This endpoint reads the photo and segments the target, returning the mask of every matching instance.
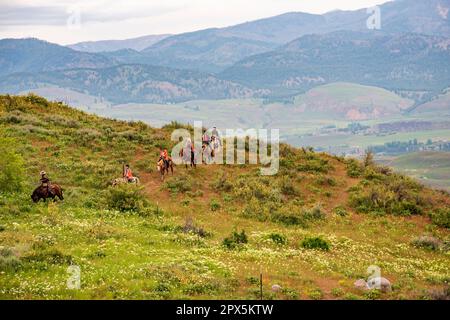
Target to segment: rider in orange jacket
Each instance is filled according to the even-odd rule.
[[[132,172],[128,164],[125,166],[124,177],[129,181],[127,182],[131,182],[133,178]]]

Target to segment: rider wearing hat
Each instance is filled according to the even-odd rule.
[[[53,196],[55,195],[53,190],[51,187],[51,183],[48,177],[46,172],[45,171],[41,171],[40,173],[41,179],[40,177],[41,186],[47,188],[47,192],[51,195]]]

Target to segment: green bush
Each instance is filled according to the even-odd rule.
[[[363,174],[364,170],[362,166],[357,160],[353,159],[349,159],[346,163],[347,171],[347,175],[350,177],[355,178],[359,177]]]
[[[321,186],[336,186],[337,184],[336,180],[332,177],[328,177],[321,175],[320,175],[316,178],[315,183]]]
[[[330,247],[330,245],[328,241],[323,239],[320,237],[308,237],[304,239],[303,239],[300,244],[302,248],[309,249],[316,249],[320,250],[329,251]]]
[[[418,183],[407,177],[393,174],[388,176],[383,176],[382,181],[376,180],[375,181],[363,180],[357,187],[350,189],[350,205],[361,213],[389,214],[398,215],[417,215],[423,213],[425,203],[420,193],[422,188]]]
[[[14,142],[9,139],[0,139],[0,155],[1,153],[0,162],[0,191],[7,192],[12,192],[21,191],[23,187],[23,183],[25,178],[24,163],[22,156],[15,152],[14,147]]]
[[[306,162],[301,164],[297,166],[297,170],[299,171],[313,173],[327,173],[331,168],[330,164],[329,164],[328,160],[320,158],[316,158],[308,159]]]
[[[317,205],[312,208],[307,210],[306,210],[302,213],[305,219],[312,221],[317,220],[322,220],[326,218],[326,215],[322,210],[320,205]]]
[[[286,236],[283,235],[278,233],[272,233],[268,235],[268,238],[272,240],[275,244],[279,245],[283,245],[287,244],[287,240]]]
[[[281,193],[285,195],[297,195],[298,193],[298,191],[293,183],[291,178],[287,176],[283,176],[285,177],[282,177],[280,184]]]
[[[232,190],[233,188],[233,184],[227,180],[226,174],[222,173],[213,184],[212,187],[217,191],[223,191],[228,192]]]
[[[336,215],[343,217],[348,215],[348,214],[347,210],[343,207],[342,206],[338,206],[333,209],[335,210],[333,210]]]
[[[450,208],[440,208],[431,213],[430,216],[433,224],[437,225],[438,226],[446,228],[450,228]]]
[[[108,188],[106,195],[106,201],[108,208],[124,212],[131,211],[139,212],[143,211],[148,205],[148,201],[142,191],[144,188],[129,184],[124,184]]]
[[[292,209],[286,208],[281,208],[271,215],[271,221],[284,224],[285,225],[295,225],[303,227],[306,227],[306,221],[305,217],[301,214],[295,213],[290,210]]]
[[[221,207],[220,203],[217,200],[213,199],[212,199],[210,203],[210,207],[211,211],[216,211],[220,209]]]
[[[7,248],[1,248],[0,251],[0,271],[5,272],[14,272],[18,270],[22,265],[22,264],[19,258],[15,255],[11,249]]]
[[[234,249],[239,247],[243,245],[244,244],[248,243],[248,239],[246,234],[244,230],[242,230],[239,234],[237,231],[233,231],[233,232],[230,237],[227,237],[223,240],[222,244],[225,248],[230,249]]]

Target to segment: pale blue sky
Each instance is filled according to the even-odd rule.
[[[14,38],[35,37],[62,44],[67,44],[81,41],[111,39],[122,39],[151,34],[180,33],[212,27],[222,27],[292,11],[299,11],[313,13],[322,13],[337,9],[346,10],[351,10],[363,8],[386,2],[389,0],[162,0],[61,0],[57,1],[45,0],[0,0],[0,38],[12,37]]]

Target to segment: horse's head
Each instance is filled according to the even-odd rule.
[[[112,185],[113,186],[115,186],[119,184],[119,180],[117,178],[113,180]]]
[[[157,163],[157,170],[160,171],[164,164],[164,160],[161,158],[160,158]]]
[[[37,190],[36,190],[32,193],[31,198],[34,203],[37,203],[39,200],[39,196]]]

